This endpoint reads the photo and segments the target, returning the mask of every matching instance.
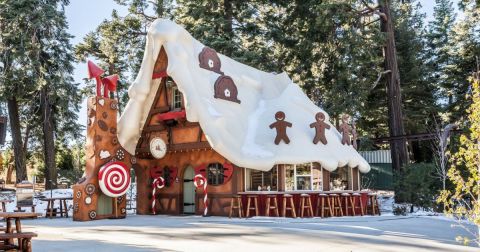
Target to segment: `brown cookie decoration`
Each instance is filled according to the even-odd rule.
[[[274,142],[277,146],[282,140],[287,144],[289,144],[290,140],[287,135],[286,130],[287,127],[292,127],[292,123],[285,121],[285,113],[281,111],[279,111],[275,114],[275,118],[277,121],[273,123],[269,126],[271,129],[275,128],[276,130],[277,135],[274,141]]]
[[[342,135],[342,139],[341,142],[344,146],[345,144],[349,145],[351,144],[350,133],[350,127],[348,124],[349,115],[343,115],[342,118],[342,123],[339,127],[339,130]]]
[[[136,157],[132,156],[130,162],[132,163],[130,164],[134,164],[133,165],[137,163],[137,161]]]
[[[106,123],[102,120],[98,120],[98,125],[100,129],[104,131],[108,131],[108,127]]]
[[[90,183],[86,185],[85,190],[86,194],[88,195],[92,195],[95,191],[95,185],[91,183]]]
[[[118,108],[118,103],[115,101],[114,101],[110,104],[110,108],[113,110],[117,110]]]
[[[123,160],[125,158],[125,154],[123,150],[122,149],[118,149],[116,152],[116,158],[119,160]]]
[[[228,76],[220,76],[216,81],[214,85],[214,98],[221,99],[229,101],[239,103],[240,105],[241,101],[237,99],[238,93],[237,87],[236,86],[232,78]]]
[[[89,118],[92,117],[96,116],[95,115],[95,111],[96,112],[94,108],[90,107],[87,109],[87,114]]]
[[[318,112],[315,117],[316,118],[316,122],[310,124],[310,128],[315,128],[316,131],[314,139],[313,138],[313,143],[316,144],[320,141],[321,142],[325,145],[327,144],[327,140],[325,134],[325,129],[330,129],[330,125],[329,125],[323,121],[325,121],[325,116],[322,112]]]
[[[113,145],[117,145],[118,144],[118,140],[117,137],[113,137],[112,139],[112,143]]]
[[[108,116],[108,113],[107,112],[104,112],[103,111],[102,116],[105,120]]]
[[[110,133],[112,134],[116,134],[117,133],[117,129],[115,127],[111,127],[110,129]]]
[[[204,69],[212,71],[222,75],[225,74],[220,70],[221,68],[221,63],[220,59],[217,54],[216,51],[208,47],[204,47],[202,51],[200,52],[199,57],[199,66]]]
[[[97,214],[96,211],[93,210],[89,212],[89,216],[91,220],[96,219]]]

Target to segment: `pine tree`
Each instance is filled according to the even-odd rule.
[[[463,11],[463,18],[459,19],[451,31],[451,35],[452,55],[449,63],[446,67],[449,82],[447,86],[448,93],[448,104],[447,111],[451,121],[466,121],[464,113],[470,104],[470,100],[465,98],[471,91],[469,88],[470,85],[467,80],[471,73],[475,71],[476,58],[480,53],[480,6],[476,0],[462,0],[459,4],[460,10]]]
[[[25,165],[26,140],[22,142],[21,135],[21,118],[30,118],[25,129],[26,139],[31,133],[35,133],[34,139],[41,142],[44,152],[44,161],[46,168],[47,189],[56,183],[57,172],[55,165],[55,142],[57,136],[71,135],[76,138],[82,130],[76,123],[80,100],[79,93],[72,77],[73,68],[72,63],[73,59],[70,42],[71,37],[66,31],[67,25],[63,7],[69,2],[58,0],[23,0],[19,1],[1,1],[0,23],[2,27],[2,41],[1,48],[7,68],[7,74],[2,76],[2,83],[11,96],[7,98],[10,116],[13,120],[11,127],[15,156],[20,155],[19,159],[23,159],[23,165],[16,162],[17,180],[26,179],[26,170],[21,171]],[[24,114],[20,116],[19,107]]]
[[[453,3],[449,0],[436,0],[436,4],[434,8],[434,19],[428,24],[428,32],[426,36],[426,41],[428,49],[428,52],[426,56],[427,67],[429,68],[427,78],[428,76],[428,82],[435,84],[439,89],[437,95],[441,102],[447,108],[451,106],[453,102],[453,97],[450,93],[454,86],[455,80],[455,76],[451,70],[453,62],[454,54],[452,42],[453,30],[456,18],[453,7]]]

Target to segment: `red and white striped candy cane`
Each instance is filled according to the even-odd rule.
[[[152,187],[153,187],[152,194],[152,212],[155,216],[156,212],[155,207],[156,201],[155,199],[156,189],[162,189],[165,185],[165,181],[163,177],[159,176],[153,180]]]
[[[204,203],[205,209],[204,207],[204,212],[203,216],[207,216],[208,210],[208,205],[207,198],[208,200],[207,186],[207,182],[206,178],[202,175],[201,174],[197,174],[194,178],[194,185],[198,188],[203,187],[204,197]]]

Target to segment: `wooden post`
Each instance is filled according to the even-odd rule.
[[[404,131],[402,107],[402,102],[399,71],[397,61],[393,22],[390,11],[390,0],[379,0],[380,12],[384,14],[381,19],[381,30],[386,34],[386,43],[384,49],[385,63],[384,68],[386,71],[391,70],[387,74],[387,90],[388,104],[389,126],[389,132],[391,137],[404,135]],[[392,161],[393,169],[399,171],[408,161],[408,154],[405,139],[392,139],[390,142]]]

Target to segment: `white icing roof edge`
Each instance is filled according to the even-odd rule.
[[[198,55],[205,46],[190,35],[184,28],[169,20],[157,19],[149,28],[143,61],[137,77],[128,92],[130,99],[118,122],[118,141],[130,154],[135,154],[135,149],[160,81],[152,79],[153,69],[161,47],[165,48],[168,58],[167,74],[173,78],[184,97],[188,121],[199,123],[213,149],[237,166],[266,171],[270,170],[275,164],[297,164],[311,162],[318,162],[326,169],[330,171],[343,166],[358,167],[363,174],[370,170],[370,166],[351,145],[341,145],[341,135],[329,121],[328,114],[312,102],[297,85],[292,82],[285,73],[279,74],[266,73],[235,61],[219,53],[222,72],[233,79],[238,89],[238,98],[241,104],[214,98],[214,83],[220,75],[199,67]],[[269,125],[277,120],[273,117],[277,111],[285,111],[286,119],[294,125],[286,130],[291,141],[288,145],[282,142],[278,145],[273,144],[276,134],[275,129],[270,129]],[[308,126],[315,121],[315,113],[322,111],[326,116],[326,121],[332,126],[326,131],[327,145],[311,143],[316,131]]]

